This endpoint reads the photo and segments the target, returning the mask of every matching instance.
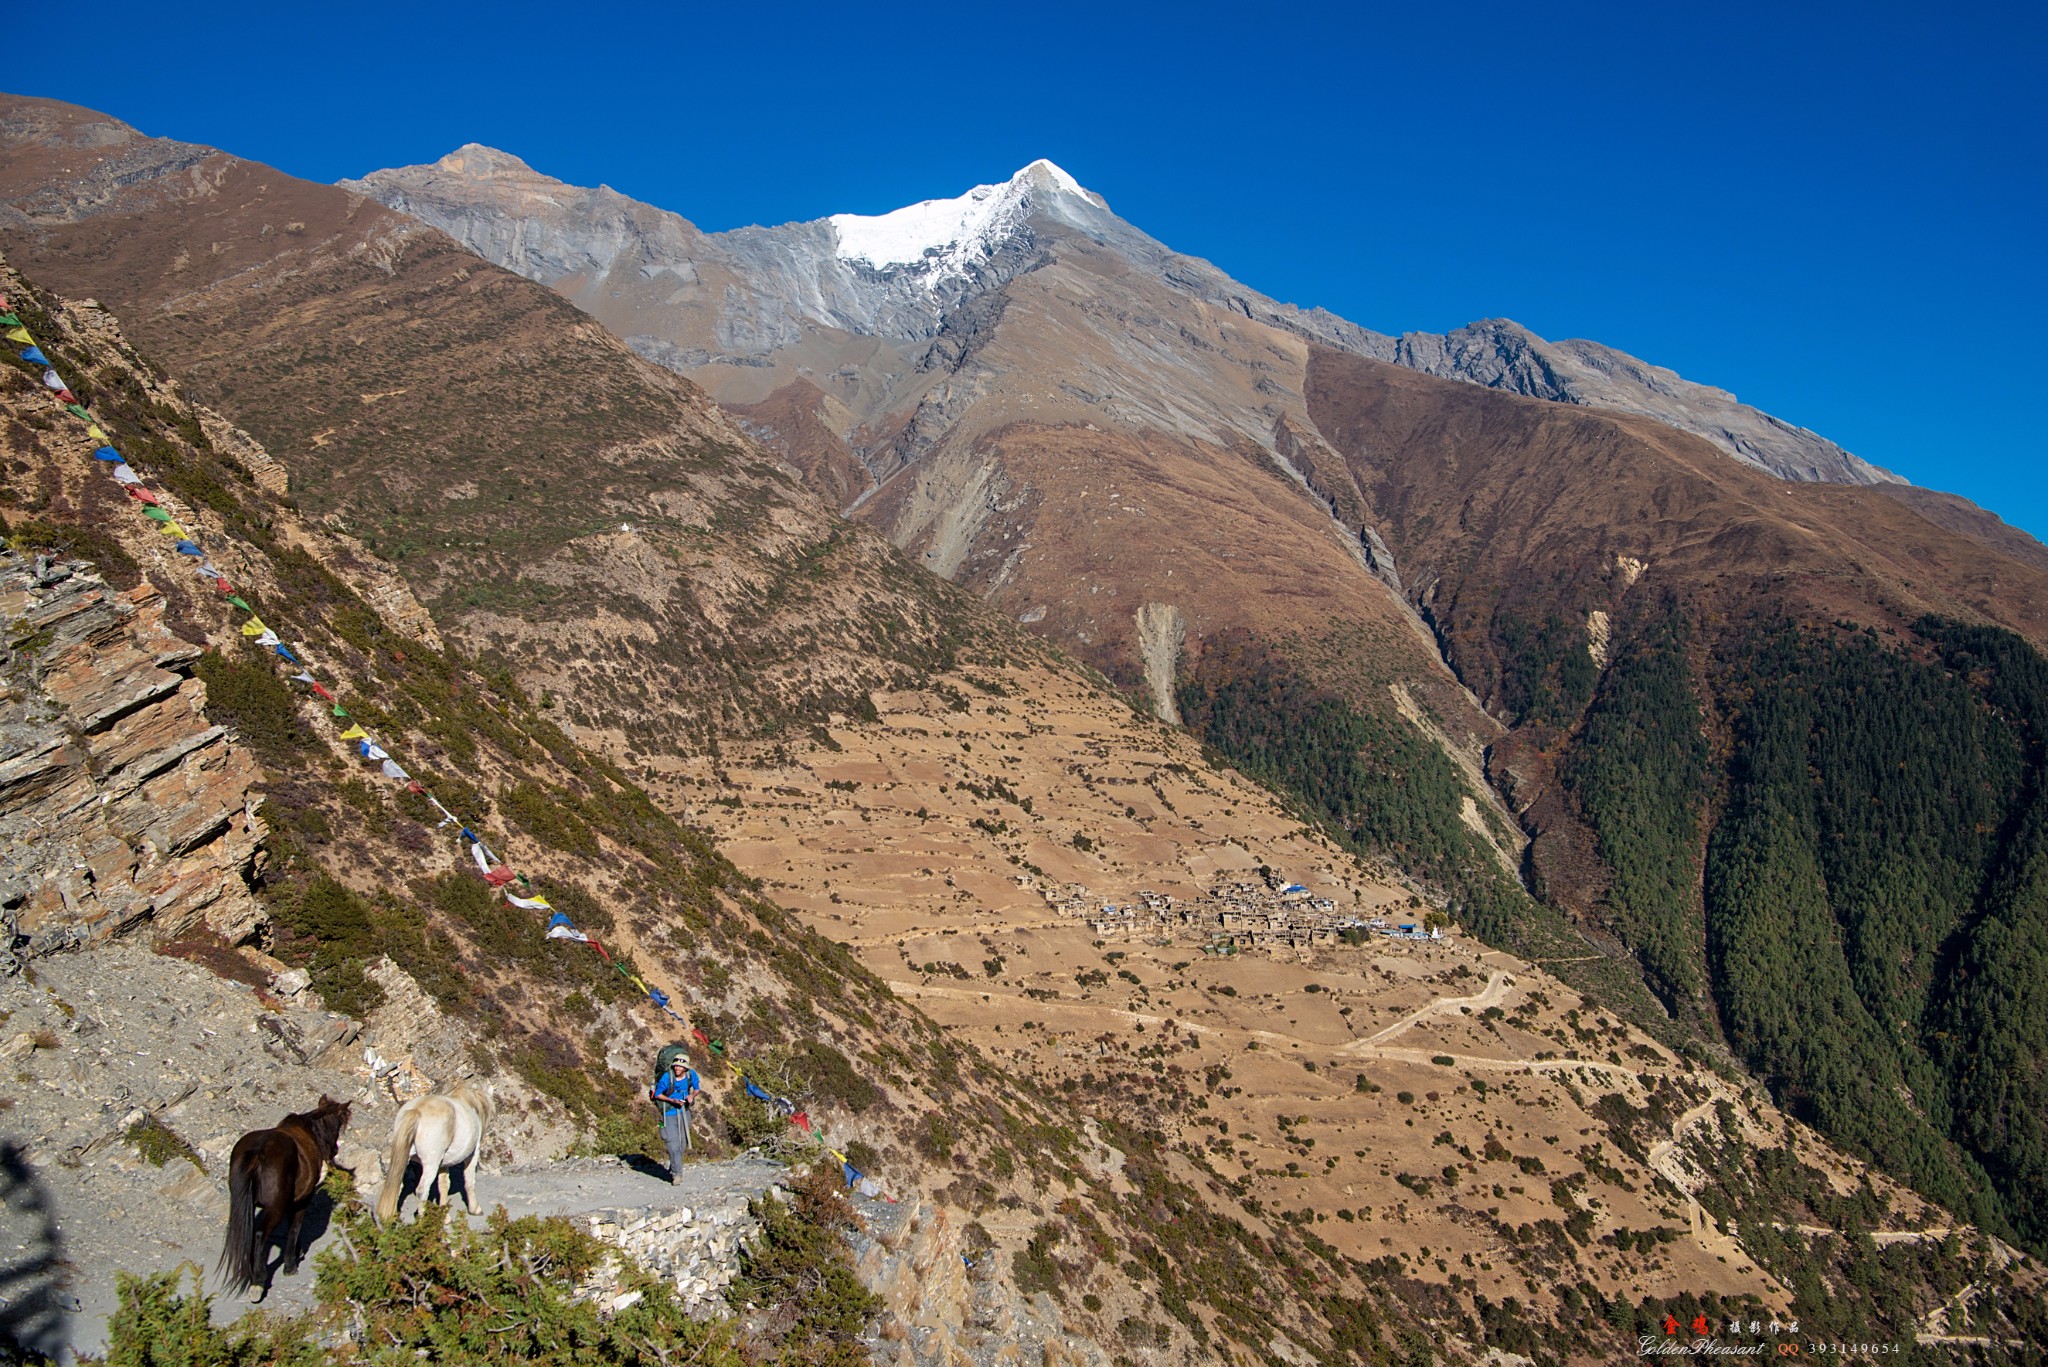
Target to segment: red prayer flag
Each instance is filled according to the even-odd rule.
[[[317,695],[331,702],[334,701],[333,695],[321,685],[317,682],[313,682],[311,686]]]
[[[216,586],[219,592],[226,594],[234,593],[233,584],[223,577],[216,579]]]
[[[77,398],[73,392],[66,388],[58,390],[58,396],[61,402],[68,404],[77,403]]]
[[[128,486],[127,491],[130,497],[146,504],[154,505],[158,504],[158,499],[151,493],[135,486]]]
[[[410,780],[407,785],[408,791],[415,794],[419,794],[424,792],[423,784],[416,780]]]
[[[802,1129],[807,1133],[811,1133],[811,1124],[806,1111],[798,1111],[789,1117],[790,1122]]]
[[[695,1038],[707,1048],[710,1046],[711,1041],[708,1035],[700,1029],[693,1028],[692,1033]]]
[[[515,876],[512,871],[499,865],[483,875],[486,882],[494,888],[501,888],[512,881]]]

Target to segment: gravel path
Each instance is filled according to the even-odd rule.
[[[310,1107],[323,1092],[354,1103],[341,1157],[361,1169],[364,1188],[375,1188],[381,1169],[371,1154],[387,1140],[396,1107],[360,1067],[361,1040],[321,1052],[348,1023],[314,1007],[265,1008],[252,990],[138,946],[110,945],[88,953],[38,960],[34,974],[0,978],[0,1333],[59,1360],[105,1347],[107,1318],[117,1306],[115,1272],[154,1273],[194,1262],[210,1276],[226,1229],[226,1161],[238,1135]],[[500,1203],[513,1215],[712,1206],[754,1195],[776,1182],[784,1169],[758,1159],[689,1165],[675,1187],[653,1164],[641,1169],[608,1157],[493,1169],[489,1147],[478,1185],[487,1210]],[[189,1143],[203,1166],[175,1156],[160,1168],[147,1163],[122,1136],[140,1114],[152,1115]],[[312,1305],[311,1260],[295,1278],[277,1278],[266,1308],[295,1313]],[[307,1219],[315,1252],[335,1237],[317,1211]],[[216,1299],[216,1319],[242,1314],[247,1303]],[[304,1063],[280,1038],[279,1026],[312,1060]]]

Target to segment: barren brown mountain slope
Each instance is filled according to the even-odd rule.
[[[873,721],[837,721],[825,737],[727,747],[721,787],[701,763],[675,778],[734,859],[795,910],[959,1036],[1132,1136],[1153,1132],[1173,1167],[1261,1232],[1293,1229],[1419,1304],[1468,1306],[1472,1325],[1432,1341],[1439,1353],[1463,1353],[1464,1336],[1537,1359],[1609,1360],[1608,1324],[1657,1328],[1665,1309],[1704,1306],[1720,1332],[1726,1317],[1874,1322],[1869,1301],[1850,1307],[1814,1290],[1849,1286],[1848,1243],[1830,1229],[1844,1218],[1869,1221],[1892,1276],[1939,1264],[1947,1217],[1773,1109],[1762,1090],[1673,1055],[1528,963],[1453,934],[1440,942],[1365,935],[1348,944],[1265,890],[1291,879],[1361,920],[1419,918],[1418,902],[1233,775],[1206,771],[1186,739],[1104,699],[1044,693],[1028,671],[976,670],[938,692],[879,695]],[[1070,1289],[1088,1290],[1089,1223],[1063,1204],[1051,1216],[1015,1207],[982,1217],[991,1232],[1026,1238]],[[1912,1337],[1939,1332],[1940,1293],[1883,1294],[1885,1323]]]
[[[1601,414],[1466,387],[1448,388],[1396,367],[1318,348],[1309,365],[1307,394],[1312,416],[1342,463],[1312,455],[1313,479],[1333,501],[1376,517],[1399,557],[1413,599],[1430,609],[1463,677],[1496,706],[1499,667],[1483,643],[1494,615],[1571,608],[1616,613],[1625,594],[1678,585],[1735,603],[1764,593],[1804,619],[1842,618],[1897,627],[1931,610],[1995,622],[2039,642],[2048,641],[2048,559],[2018,533],[1999,545],[1983,522],[1950,510],[1960,499],[1887,488],[1788,483],[1729,462],[1703,441],[1645,419]]]
[[[845,704],[871,686],[907,682],[955,645],[972,602],[921,580],[880,539],[838,523],[688,382],[640,359],[552,292],[479,261],[444,237],[367,200],[210,149],[145,137],[109,118],[55,102],[8,97],[0,102],[0,207],[17,262],[60,289],[105,300],[200,398],[248,428],[289,470],[300,506],[397,565],[446,630],[570,702],[573,718],[627,750],[703,743],[713,730],[767,725],[819,704]]]

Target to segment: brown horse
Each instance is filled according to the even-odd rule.
[[[286,1116],[277,1127],[249,1132],[238,1140],[231,1154],[229,1177],[230,1209],[227,1234],[217,1270],[228,1292],[248,1292],[251,1303],[260,1302],[269,1287],[269,1250],[281,1225],[289,1220],[281,1269],[286,1276],[296,1273],[303,1251],[299,1245],[305,1211],[336,1153],[339,1135],[350,1120],[350,1105],[323,1095],[314,1111]]]

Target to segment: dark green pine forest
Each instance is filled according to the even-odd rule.
[[[1560,734],[1557,773],[1613,877],[1599,913],[1633,953],[1640,983],[1595,985],[1618,1010],[1655,995],[1664,1036],[1730,1048],[1791,1112],[1965,1218],[2048,1252],[2048,752],[2048,660],[2012,632],[1928,617],[1894,637],[1866,628],[1801,626],[1766,614],[1731,620],[1667,599],[1625,625],[1596,684],[1545,629],[1498,632],[1504,698],[1521,721],[1542,721]],[[1321,687],[1259,641],[1239,636],[1206,642],[1183,676],[1179,700],[1190,727],[1227,760],[1292,793],[1361,852],[1382,857],[1441,890],[1471,931],[1523,954],[1561,919],[1502,877],[1457,818],[1462,781],[1447,759],[1397,718]]]

